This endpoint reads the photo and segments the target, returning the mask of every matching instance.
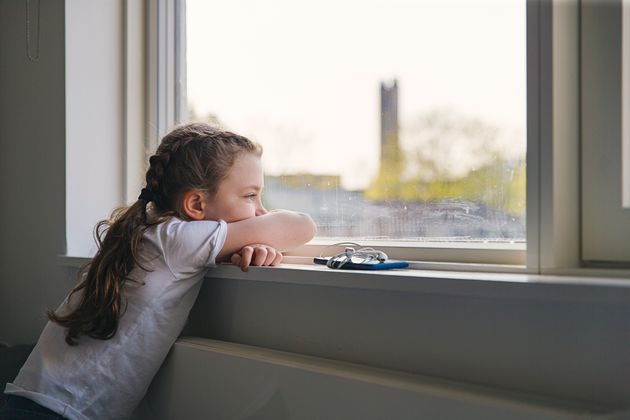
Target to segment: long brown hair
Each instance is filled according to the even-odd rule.
[[[58,312],[48,311],[48,319],[66,328],[66,342],[70,345],[78,344],[77,339],[83,335],[98,339],[107,340],[115,335],[126,305],[123,290],[126,281],[136,282],[128,276],[135,266],[145,269],[139,262],[139,250],[143,233],[151,227],[173,216],[187,219],[181,210],[181,199],[184,193],[193,189],[204,191],[212,196],[216,193],[220,183],[228,174],[239,154],[247,152],[260,156],[263,152],[260,146],[244,137],[200,123],[192,123],[175,129],[163,138],[156,152],[149,160],[150,165],[146,173],[146,185],[137,201],[131,205],[114,210],[110,218],[96,224],[95,233],[98,249],[94,258],[79,271],[80,282],[72,291],[66,302],[76,293],[83,290],[76,305],[71,305],[67,314],[65,308]],[[147,218],[147,204],[151,206],[155,217]]]

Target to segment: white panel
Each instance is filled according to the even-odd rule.
[[[65,4],[66,32],[66,180],[67,255],[90,255],[96,250],[91,232],[98,221],[107,217],[113,208],[123,203],[123,172],[122,168],[123,130],[123,56],[122,52],[123,10],[121,1],[94,2],[81,0],[67,0]]]

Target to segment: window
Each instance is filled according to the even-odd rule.
[[[263,144],[266,179],[265,203],[271,208],[290,208],[306,211],[316,219],[323,242],[346,240],[411,247],[443,243],[459,248],[493,248],[523,252],[525,241],[526,63],[526,1],[369,1],[299,2],[279,0],[272,2],[214,2],[186,0],[188,118],[214,123],[252,138]]]
[[[170,126],[189,117],[214,120],[261,142],[266,147],[268,206],[301,208],[317,216],[324,235],[305,251],[318,253],[322,245],[341,237],[381,246],[390,256],[417,261],[517,264],[534,273],[577,273],[587,265],[628,266],[628,207],[622,191],[628,192],[628,120],[622,66],[628,55],[621,2],[527,0],[523,2],[393,2],[373,17],[378,4],[338,3],[269,4],[263,9],[252,3],[201,3],[196,0],[159,0],[154,2],[83,9],[80,2],[66,6],[67,33],[66,60],[67,77],[66,91],[68,255],[90,255],[90,230],[112,207],[135,200],[148,154]],[[81,42],[95,15],[115,31],[97,40],[102,49]],[[495,60],[490,81],[474,77],[488,60]],[[458,169],[447,166],[472,150],[481,151]],[[101,192],[93,201],[76,199],[97,184]],[[408,11],[390,31],[384,29],[403,9]],[[433,21],[448,18],[443,27],[424,33]],[[212,57],[211,65],[196,65],[195,56]],[[431,139],[443,138],[458,148],[431,144]],[[432,57],[413,67],[412,57],[422,54]],[[95,170],[89,153],[96,153],[101,170]],[[449,44],[448,28],[461,35]],[[191,36],[193,26],[203,25],[200,35]],[[223,20],[239,28],[220,28]],[[210,91],[195,88],[210,82]],[[361,109],[362,120],[350,118]],[[105,129],[94,132],[93,121]],[[280,11],[295,17],[282,20]],[[527,166],[523,164],[526,136]],[[263,104],[250,98],[267,98]],[[526,202],[522,195],[526,177]],[[526,102],[527,111],[516,111]],[[498,118],[510,114],[522,118]],[[418,88],[428,78],[432,83]]]

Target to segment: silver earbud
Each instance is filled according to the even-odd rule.
[[[384,262],[389,258],[384,252],[368,247],[359,248],[357,251],[352,247],[347,246],[342,253],[337,254],[329,258],[326,265],[330,268],[340,268],[348,262],[359,263],[357,264],[367,263],[375,260],[380,262]],[[339,243],[338,245],[352,245],[359,246],[358,244],[350,243]]]
[[[375,252],[376,254],[376,259],[379,261],[383,262],[387,260],[388,258],[388,257],[384,252],[376,250]]]

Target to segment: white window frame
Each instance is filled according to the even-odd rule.
[[[176,0],[136,1],[125,1],[124,26],[125,97],[124,112],[125,119],[124,154],[125,202],[134,202],[143,184],[149,156],[157,147],[162,136],[179,123],[185,120],[187,115],[186,96],[186,78],[185,67],[185,31],[179,29],[185,15],[185,2]]]
[[[537,19],[531,19],[528,24],[528,101],[527,235],[528,245],[527,265],[531,271],[546,274],[563,272],[581,267],[579,248],[580,240],[579,211],[579,88],[579,0],[555,1],[533,0],[528,2],[528,16],[537,15]]]
[[[579,66],[580,0],[553,1],[527,0],[527,187],[526,246],[483,243],[464,246],[450,243],[420,243],[412,247],[400,242],[378,242],[363,243],[384,249],[393,258],[411,260],[413,268],[435,268],[457,270],[517,272],[548,274],[599,274],[625,276],[629,271],[620,270],[584,270],[580,254],[580,185],[579,176],[580,120],[579,105],[580,95]],[[154,130],[149,137],[155,140],[176,122],[174,98],[179,98],[179,105],[185,110],[185,86],[181,85],[177,96],[174,75],[185,73],[183,65],[176,69],[176,62],[185,63],[184,40],[180,38],[180,50],[176,50],[176,17],[179,25],[184,23],[184,0],[159,0],[149,8],[149,16],[158,17],[149,25],[150,51],[158,51],[157,58],[149,59],[149,103],[154,104],[149,113],[150,126]],[[289,254],[286,261],[308,261],[333,242],[321,237]]]
[[[185,14],[185,2],[177,0],[166,0],[144,1],[126,0],[123,7],[123,87],[125,96],[123,105],[124,131],[123,141],[124,201],[128,203],[135,201],[144,181],[148,158],[158,145],[161,137],[186,117],[187,109],[185,102],[186,75],[181,63],[185,63],[185,32],[179,29]]]
[[[120,106],[113,95],[107,109],[120,111],[106,115],[91,106],[95,99],[81,92],[86,58],[97,51],[92,44],[69,42],[84,37],[80,32],[94,29],[76,26],[97,12],[93,6],[85,10],[84,3],[75,0],[66,4],[66,19],[73,31],[66,44],[68,160],[67,188],[68,240],[79,244],[68,248],[68,255],[80,258],[88,257],[88,231],[116,205],[134,201],[143,181],[148,152],[156,147],[161,136],[185,116],[185,55],[185,37],[177,38],[178,29],[184,24],[185,0],[131,1],[108,4],[108,28],[121,31],[119,52],[109,47],[106,58],[120,63],[120,79],[112,78],[112,89],[122,86]],[[630,277],[628,269],[588,268],[581,257],[579,158],[580,136],[580,97],[579,68],[580,8],[584,3],[577,0],[555,1],[527,0],[527,102],[528,106],[527,141],[527,249],[491,244],[472,245],[469,249],[451,244],[424,243],[410,248],[404,243],[379,244],[391,257],[413,261],[412,268],[476,271],[493,271]],[[121,126],[121,158],[111,155],[105,164],[114,169],[121,166],[121,182],[110,173],[100,175],[100,169],[75,164],[90,142],[102,142],[101,137],[84,135],[94,128],[89,123],[97,118],[108,129]],[[107,181],[107,195],[86,204],[77,199],[85,185],[73,186],[78,172],[88,177],[86,185]],[[286,257],[286,262],[310,262],[330,241],[317,239]],[[89,113],[87,126],[80,122],[85,111]],[[98,48],[99,60],[105,52]]]
[[[392,258],[414,261],[413,267],[430,267],[453,268],[470,269],[470,264],[483,264],[486,271],[512,271],[521,272],[526,271],[526,248],[524,243],[502,243],[490,241],[486,242],[455,243],[445,242],[419,242],[410,247],[410,242],[396,241],[372,240],[368,241],[354,238],[346,238],[350,241],[358,241],[364,246],[373,246],[383,250]],[[318,256],[324,247],[334,244],[337,240],[322,238],[315,238],[314,240],[288,254],[294,259],[285,259],[292,261],[304,261],[297,257],[307,257],[307,259]]]
[[[160,138],[180,122],[186,119],[187,111],[186,97],[185,44],[185,0],[157,0],[148,2],[147,16],[148,20],[148,50],[147,54],[149,63],[148,72],[148,118],[150,130],[149,135],[149,150],[154,149],[159,143]]]

